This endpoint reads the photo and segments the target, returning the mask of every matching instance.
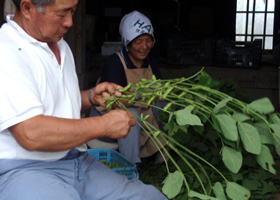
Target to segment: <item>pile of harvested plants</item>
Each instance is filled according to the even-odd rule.
[[[279,114],[275,112],[274,107],[268,98],[261,98],[250,103],[246,103],[238,99],[207,85],[212,79],[207,73],[202,70],[192,76],[173,79],[160,80],[155,78],[148,80],[144,79],[135,84],[130,84],[120,91],[124,94],[120,97],[113,96],[106,100],[108,109],[112,109],[116,105],[123,109],[128,109],[122,102],[136,103],[160,109],[162,114],[160,119],[161,129],[156,128],[147,121],[148,116],[140,116],[140,125],[153,141],[161,153],[165,153],[169,158],[165,163],[167,170],[166,178],[163,182],[162,191],[169,199],[236,200],[258,199],[262,200],[270,198],[273,193],[277,191],[277,186],[279,179],[276,174],[275,160],[280,154],[280,121]],[[166,139],[167,144],[163,145],[158,139],[158,135]],[[157,107],[159,101],[166,103],[164,107]]]

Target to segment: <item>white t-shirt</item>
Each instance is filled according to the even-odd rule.
[[[17,142],[8,129],[9,127],[38,115],[53,116],[63,118],[76,119],[80,119],[81,101],[80,92],[72,53],[66,42],[62,38],[58,43],[61,55],[61,64],[59,65],[55,56],[46,43],[38,41],[27,34],[23,29],[9,18],[8,22],[1,27],[0,32],[0,159],[22,159],[45,160],[54,160],[59,159],[66,155],[68,151],[53,152],[29,151],[23,148]],[[84,145],[77,148],[81,150],[85,150],[86,146]]]

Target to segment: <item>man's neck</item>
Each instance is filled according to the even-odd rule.
[[[49,42],[51,43],[47,43],[49,47],[52,51],[56,57],[57,60],[60,65],[61,63],[61,59],[60,52],[57,42]]]
[[[22,17],[20,13],[17,12],[15,16],[14,16],[12,20],[16,22],[27,34],[36,39],[36,38],[33,32],[28,24],[28,23],[25,19],[24,21],[24,17]]]
[[[22,18],[20,14],[21,13],[16,13],[16,14],[13,18],[13,19],[27,34],[36,39],[39,41],[41,41],[35,36],[37,35],[33,33],[35,32],[30,30],[32,30],[29,25],[28,21],[24,20],[23,16]],[[57,60],[60,65],[61,63],[60,51],[58,47],[57,42],[49,42],[47,43],[49,47],[52,51],[56,57]]]

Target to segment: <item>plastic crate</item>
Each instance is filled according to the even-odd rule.
[[[115,163],[120,166],[122,167],[118,168],[110,168],[114,171],[118,173],[127,176],[129,180],[130,179],[138,178],[139,176],[136,166],[130,162],[122,155],[118,152],[112,149],[89,149],[88,152],[89,154],[98,160],[102,160],[107,162],[111,164],[111,163]]]

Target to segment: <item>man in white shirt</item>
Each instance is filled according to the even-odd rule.
[[[126,136],[129,130],[135,123],[130,113],[122,110],[114,110],[100,117],[79,118],[81,109],[88,109],[94,104],[104,105],[103,100],[111,93],[121,94],[115,91],[121,87],[111,83],[103,83],[89,90],[80,92],[77,79],[73,57],[69,47],[62,37],[72,25],[72,18],[79,0],[13,0],[17,9],[14,17],[9,16],[7,23],[0,28],[0,164],[0,200],[61,200],[126,199],[135,200],[146,199],[156,200],[167,199],[159,191],[152,186],[146,185],[138,180],[129,180],[125,177],[117,174],[87,154],[85,143],[90,140],[101,137],[122,138]]]

